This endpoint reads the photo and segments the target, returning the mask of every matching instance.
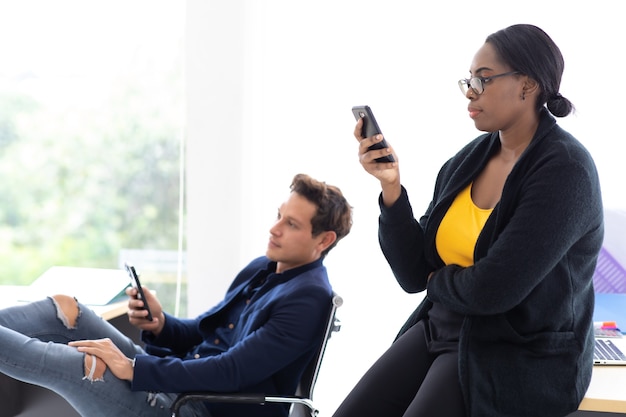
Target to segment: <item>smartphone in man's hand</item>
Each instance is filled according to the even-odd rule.
[[[366,105],[361,106],[355,106],[351,109],[356,120],[362,119],[363,121],[361,137],[368,138],[378,134],[383,134],[379,127],[370,107]],[[374,150],[386,148],[389,146],[384,138],[383,140],[369,147],[368,150]],[[395,162],[393,155],[387,155],[374,160],[377,162]]]
[[[142,300],[144,304],[143,310],[147,310],[147,314],[146,319],[151,322],[153,319],[149,306],[145,297],[144,292],[140,283],[138,275],[134,266],[126,261],[125,267],[129,275],[132,287],[137,289],[137,298]]]

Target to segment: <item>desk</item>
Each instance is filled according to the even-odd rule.
[[[582,411],[588,411],[618,413],[626,414],[626,366],[594,366],[591,383],[585,396],[579,408]]]
[[[102,306],[88,306],[93,310],[105,320],[111,321],[121,316],[125,316],[128,310],[128,301],[120,301],[115,303],[109,304]]]

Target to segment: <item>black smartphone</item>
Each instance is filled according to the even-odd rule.
[[[379,134],[383,134],[379,127],[370,107],[366,105],[362,106],[356,106],[352,107],[353,114],[356,120],[363,119],[362,132],[361,136],[365,138]],[[384,138],[382,141],[371,146],[367,149],[372,150],[387,148],[389,146]],[[377,162],[395,162],[393,155],[387,155],[374,160]]]
[[[137,289],[138,293],[137,294],[137,298],[143,300],[144,304],[143,309],[147,310],[147,314],[146,319],[152,322],[153,318],[149,306],[146,299],[141,285],[139,279],[139,277],[134,266],[126,261],[125,267],[129,275],[132,287]]]

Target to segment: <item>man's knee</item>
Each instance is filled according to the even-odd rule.
[[[80,312],[77,301],[73,297],[66,295],[59,294],[52,297],[57,307],[57,311],[59,319],[61,319],[68,328],[75,328]]]

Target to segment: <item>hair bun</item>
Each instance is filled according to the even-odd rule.
[[[574,107],[570,101],[559,93],[555,93],[548,99],[546,104],[548,109],[554,116],[559,117],[564,117],[568,115],[574,111]]]

